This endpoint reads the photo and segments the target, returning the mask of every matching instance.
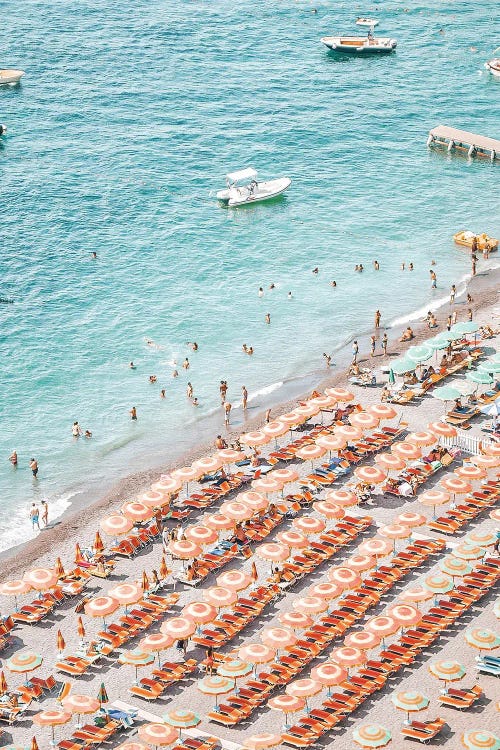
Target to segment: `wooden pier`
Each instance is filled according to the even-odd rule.
[[[440,125],[430,130],[427,142],[427,146],[438,146],[446,148],[449,153],[455,149],[467,152],[468,157],[480,156],[490,158],[493,163],[496,159],[500,159],[500,140],[478,135],[451,127],[443,125]]]

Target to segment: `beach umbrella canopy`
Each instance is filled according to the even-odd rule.
[[[463,543],[459,544],[454,548],[452,553],[454,557],[459,558],[463,560],[473,560],[482,558],[486,553],[486,549],[485,549],[479,545],[470,544],[465,541]]]
[[[431,395],[435,398],[442,401],[449,401],[458,399],[463,394],[458,389],[449,385],[445,385],[437,388],[432,391]]]
[[[450,501],[450,495],[442,490],[434,489],[422,493],[419,498],[419,502],[427,506],[432,506],[435,514],[435,507],[446,503]]]
[[[283,483],[275,479],[266,476],[258,479],[252,482],[252,488],[256,491],[270,494],[280,492],[283,487]]]
[[[367,412],[373,414],[381,420],[390,420],[396,417],[397,413],[395,409],[391,406],[387,404],[383,403],[378,403],[367,407]]]
[[[350,667],[360,666],[366,662],[366,656],[365,651],[357,647],[347,646],[342,646],[332,650],[330,657],[331,661],[349,669]]]
[[[297,413],[303,416],[308,418],[317,415],[321,410],[319,406],[312,404],[311,401],[299,405],[293,410]]]
[[[296,451],[296,455],[303,460],[308,460],[312,461],[316,459],[320,458],[326,453],[326,449],[316,444],[312,444],[310,445],[306,445]]]
[[[405,354],[406,359],[416,363],[424,362],[432,358],[433,354],[433,348],[425,344],[420,345],[416,345],[409,348]]]
[[[355,412],[348,417],[349,422],[354,426],[360,428],[364,430],[368,430],[373,429],[378,426],[380,419],[372,413],[363,411],[361,412]]]
[[[314,679],[308,678],[301,678],[293,681],[287,684],[285,690],[286,693],[294,697],[301,697],[306,698],[311,697],[319,693],[322,688],[322,684]]]
[[[440,334],[429,340],[425,343],[434,351],[447,349],[449,345],[449,339]],[[446,331],[442,333],[447,333]]]
[[[482,455],[475,455],[471,457],[471,462],[475,465],[488,470],[494,469],[500,466],[500,456],[490,456],[480,454]]]
[[[500,521],[500,508],[497,508],[490,511],[489,515],[490,517],[491,518],[496,521]]]
[[[388,379],[388,384],[390,385],[394,385],[395,383],[395,374],[392,368],[391,368],[389,372]]]
[[[61,703],[64,709],[72,714],[85,715],[95,713],[100,707],[99,701],[96,699],[90,696],[78,694],[72,694],[62,699]]]
[[[422,456],[422,451],[420,447],[410,442],[402,441],[391,446],[391,452],[395,455],[408,461],[411,460],[416,460]]]
[[[291,548],[299,549],[308,547],[309,543],[307,537],[300,532],[292,529],[291,530],[280,532],[277,536],[278,541],[286,545]]]
[[[410,712],[418,712],[427,708],[430,701],[428,697],[417,691],[398,691],[391,696],[391,700],[394,706],[398,709],[406,712],[409,721]]]
[[[418,584],[405,590],[399,595],[399,599],[404,602],[412,602],[416,603],[428,600],[432,598],[433,594],[434,593],[419,584]]]
[[[478,531],[472,531],[465,537],[464,542],[468,544],[475,545],[481,547],[485,547],[492,546],[495,542],[497,538],[495,533],[486,531],[482,532]]]
[[[386,452],[388,453],[383,453],[375,455],[375,460],[377,464],[382,467],[383,470],[390,471],[400,471],[406,467],[406,461],[402,458],[394,454]]]
[[[492,375],[487,372],[480,370],[476,370],[470,372],[466,374],[466,379],[471,382],[480,385],[488,385],[493,383],[494,379]]]
[[[386,538],[393,539],[395,545],[396,539],[405,539],[411,537],[411,529],[407,526],[402,524],[392,523],[379,528],[379,533]]]
[[[22,594],[27,593],[32,589],[31,585],[24,580],[13,580],[0,584],[0,594],[8,596],[8,595],[12,595],[16,597]]]
[[[418,624],[422,618],[422,613],[414,607],[408,604],[395,604],[388,609],[387,614],[395,620],[401,627],[406,628]]]
[[[185,606],[182,610],[182,616],[187,617],[197,624],[205,624],[211,622],[217,618],[217,609],[213,606],[205,602],[193,601]]]
[[[415,370],[417,363],[409,359],[401,358],[396,360],[391,363],[391,369],[395,374],[400,375],[410,372]]]
[[[468,644],[480,650],[496,650],[500,645],[500,636],[495,633],[491,630],[484,628],[470,628],[465,633],[465,638]]]
[[[254,665],[267,663],[273,661],[276,652],[274,647],[260,643],[251,643],[239,648],[238,653],[238,657],[243,661]]]
[[[201,547],[190,539],[185,539],[181,540],[171,541],[168,546],[169,550],[174,557],[184,560],[193,559],[202,555]]]
[[[333,398],[339,402],[348,402],[353,400],[354,396],[351,392],[344,388],[340,387],[330,387],[325,389],[325,395],[329,396]]]
[[[194,525],[188,527],[185,532],[185,535],[187,539],[199,545],[203,545],[212,544],[216,542],[218,538],[217,532],[203,525]]]
[[[140,495],[139,500],[140,502],[148,507],[156,509],[157,508],[162,508],[170,504],[170,497],[167,493],[151,490],[150,490]]]
[[[165,493],[169,495],[173,494],[179,491],[183,483],[177,478],[171,475],[162,475],[160,481],[156,482],[151,486],[151,490],[155,492]]]
[[[171,476],[176,479],[182,483],[188,483],[197,479],[202,476],[205,472],[197,466],[191,465],[192,466],[187,466],[176,469],[171,472]]]
[[[86,614],[91,617],[99,617],[104,618],[116,611],[120,605],[117,600],[108,595],[104,595],[90,600],[85,605],[84,609]]]
[[[34,670],[41,666],[43,660],[42,656],[31,651],[25,651],[21,653],[18,652],[4,662],[5,664],[11,672],[22,673],[26,673]]]
[[[389,555],[393,550],[393,545],[386,539],[374,537],[374,538],[369,539],[359,545],[358,550],[359,553],[376,557]]]
[[[294,610],[307,614],[318,614],[327,610],[328,608],[328,603],[325,599],[318,596],[307,596],[296,599],[292,604]]]
[[[152,518],[154,514],[153,509],[140,502],[127,502],[122,505],[121,510],[124,516],[134,522],[141,522],[146,521]]]
[[[311,670],[311,678],[325,687],[331,687],[343,683],[348,677],[348,672],[335,662],[324,662]]]
[[[40,591],[45,591],[55,587],[58,583],[58,576],[55,570],[48,568],[36,568],[24,574],[23,578],[26,583],[34,589]]]
[[[221,457],[217,454],[212,455],[204,457],[194,461],[192,466],[197,470],[207,473],[216,471],[221,468],[223,463]]]
[[[472,569],[471,565],[464,560],[457,558],[452,555],[447,555],[444,559],[440,561],[439,566],[444,573],[453,577],[462,577],[470,573]]]
[[[456,324],[452,326],[451,331],[455,334],[461,335],[474,333],[479,330],[479,324],[474,321],[463,321]]]
[[[434,433],[438,437],[446,437],[451,438],[456,436],[457,432],[456,428],[449,424],[438,421],[436,422],[430,422],[428,425],[428,430]]]
[[[214,530],[219,531],[233,529],[235,525],[235,521],[229,518],[221,513],[211,514],[212,515],[205,516],[204,521],[204,525]]]
[[[345,514],[344,510],[339,506],[329,501],[319,501],[313,504],[313,509],[321,515],[322,515],[329,519],[342,519]]]
[[[297,470],[292,468],[283,468],[279,469],[275,469],[266,475],[279,483],[284,484],[290,483],[295,481],[299,479],[299,474]],[[242,496],[239,496],[240,502]]]
[[[378,748],[388,745],[392,738],[390,731],[384,727],[378,724],[369,723],[361,726],[353,731],[353,740],[359,745],[364,748]]]
[[[358,572],[345,566],[335,566],[337,567],[330,568],[328,572],[328,577],[330,581],[344,589],[348,589],[352,590],[358,588],[362,583],[362,579]]]
[[[344,641],[344,645],[350,647],[366,651],[376,647],[380,642],[380,637],[374,633],[366,630],[362,630],[349,634]]]
[[[281,562],[285,560],[289,557],[290,551],[289,547],[280,543],[268,542],[258,546],[256,550],[256,554],[263,559],[273,562]]]
[[[220,695],[230,693],[234,688],[234,680],[218,675],[207,675],[197,682],[197,687],[202,693],[215,696],[216,704],[217,707],[217,697]]]
[[[149,723],[139,726],[138,733],[141,740],[156,747],[162,747],[170,745],[179,739],[179,732],[174,728],[163,723]]]
[[[238,501],[248,506],[254,513],[258,511],[264,510],[268,507],[269,503],[268,499],[260,493],[255,491],[246,491],[248,492],[241,493],[238,497]],[[281,481],[280,479],[275,481]]]
[[[206,602],[214,607],[218,608],[218,609],[230,606],[235,603],[237,599],[237,595],[235,590],[219,586],[214,586],[204,591],[203,596]]]
[[[181,616],[177,617],[171,618],[162,623],[160,627],[161,633],[170,636],[175,639],[185,639],[193,635],[196,629],[196,624],[190,618]]]
[[[254,515],[254,511],[250,508],[246,504],[234,501],[228,501],[221,504],[220,512],[225,516],[236,521],[244,521],[250,519]]]
[[[463,479],[471,481],[478,481],[484,479],[486,476],[486,470],[473,464],[463,465],[463,466],[456,469],[454,473]]]
[[[357,467],[354,471],[355,476],[361,481],[371,484],[377,484],[381,483],[385,481],[387,477],[387,472],[376,466],[360,466],[362,467]]]
[[[325,395],[321,395],[309,399],[306,403],[314,406],[318,406],[322,409],[332,409],[336,404],[338,400],[331,396]]]
[[[355,554],[348,558],[345,562],[345,567],[349,568],[354,571],[361,572],[373,569],[376,565],[376,560],[373,556],[365,554]]]
[[[280,421],[286,423],[290,427],[301,424],[305,422],[307,418],[303,415],[298,413],[294,409],[290,412],[280,416]]]
[[[148,635],[139,642],[139,647],[144,652],[158,652],[158,660],[160,664],[160,652],[171,647],[174,642],[174,638],[167,634],[159,632],[160,633],[152,633]]]
[[[322,582],[324,583],[313,584],[309,590],[312,597],[319,597],[328,601],[330,601],[342,595],[345,589],[344,587],[336,583],[330,582]]]
[[[41,727],[46,726],[51,727],[52,733],[52,744],[55,744],[55,727],[68,723],[71,719],[71,713],[58,709],[46,709],[34,715],[32,718],[33,723]]]
[[[305,699],[289,695],[285,693],[285,694],[278,695],[270,699],[267,704],[272,710],[279,710],[286,714],[301,711],[305,708]]]
[[[170,726],[182,729],[197,726],[201,721],[201,717],[193,711],[178,709],[173,709],[162,716],[164,722]]]
[[[496,361],[485,361],[478,366],[477,371],[486,373],[491,374],[496,374],[500,373],[500,362]]]
[[[495,400],[493,403],[483,406],[480,411],[487,416],[495,417],[500,415],[500,404],[498,400]]]
[[[435,435],[432,431],[428,430],[419,431],[410,433],[405,439],[405,441],[416,445],[422,447],[430,446],[436,443],[437,439]]]
[[[245,459],[245,452],[229,448],[218,450],[217,454],[220,458],[224,464],[235,463]]]
[[[126,534],[133,528],[133,522],[128,518],[119,514],[113,514],[101,520],[100,525],[101,529],[109,536],[115,536],[115,537]]]
[[[325,449],[329,451],[337,451],[341,450],[346,447],[347,443],[347,439],[341,435],[337,434],[330,434],[328,435],[323,435],[317,438],[316,444]]]
[[[150,750],[150,746],[138,741],[127,741],[116,747],[116,750]]]
[[[449,660],[440,660],[429,665],[429,670],[432,675],[445,682],[445,684],[448,682],[460,680],[465,676],[466,670],[464,666],[457,661]]]
[[[495,443],[489,443],[483,444],[483,453],[488,456],[499,457],[500,455],[500,442]]]
[[[261,429],[263,433],[271,437],[276,438],[281,436],[287,433],[289,429],[289,425],[279,420],[274,420],[264,425]]]
[[[408,526],[411,528],[420,526],[425,525],[427,521],[426,517],[422,515],[415,512],[410,511],[406,511],[398,515],[395,520],[396,523]]]
[[[470,730],[465,732],[462,736],[462,742],[468,750],[500,750],[500,738],[489,731],[480,729],[482,730]]]
[[[240,436],[239,441],[241,443],[250,446],[259,446],[267,444],[271,441],[272,437],[261,430],[257,430],[246,433]]]
[[[454,586],[452,579],[448,576],[443,574],[437,573],[426,577],[423,582],[423,586],[434,594],[445,594],[452,590]]]
[[[121,605],[126,605],[135,603],[142,599],[144,593],[142,587],[136,584],[128,583],[124,583],[115,586],[108,591],[108,596],[111,597]]]
[[[360,501],[354,491],[343,489],[336,489],[338,490],[331,489],[326,492],[324,497],[326,502],[332,503],[341,507],[350,507],[355,505]]]
[[[237,678],[245,676],[252,671],[252,667],[250,664],[239,659],[233,659],[233,660],[225,662],[216,670],[218,674],[224,677],[236,680]]]
[[[305,534],[316,534],[322,532],[325,528],[326,524],[323,520],[310,516],[300,516],[302,517],[295,518],[292,522],[293,527],[301,532]]]
[[[86,633],[84,625],[81,616],[79,616],[77,622],[77,630],[78,636],[82,639],[84,638]]]
[[[395,617],[388,615],[379,615],[368,620],[365,625],[365,629],[382,638],[382,639],[389,635],[395,634],[402,624]],[[403,607],[408,605],[399,605]]]
[[[154,660],[154,658],[150,652],[138,648],[124,651],[119,656],[118,661],[122,664],[128,664],[136,667],[150,665]]]
[[[312,618],[304,613],[295,611],[281,613],[278,617],[281,624],[296,629],[305,629],[310,627],[314,622]]]
[[[261,635],[261,639],[264,644],[278,650],[286,648],[295,644],[297,640],[297,637],[293,631],[286,628],[276,627],[269,627],[264,629]]]
[[[361,439],[363,435],[363,430],[359,426],[349,425],[342,425],[335,428],[334,435],[339,435],[347,440],[351,442],[355,442]]]
[[[253,735],[244,740],[243,747],[247,750],[265,750],[268,748],[276,747],[282,743],[282,739],[281,735],[266,733],[259,734]]]
[[[97,699],[99,702],[102,709],[102,705],[108,703],[109,699],[104,682],[101,682],[101,684],[98,692]]]

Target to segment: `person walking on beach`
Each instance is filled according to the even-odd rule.
[[[373,334],[370,339],[370,356],[373,357],[375,356],[376,338]]]
[[[352,362],[355,364],[357,362],[357,358],[359,351],[359,347],[356,339],[353,341],[352,350],[353,358]]]
[[[134,406],[130,409],[129,413],[132,421],[137,421],[137,411],[135,406]]]
[[[271,421],[271,409],[267,409],[265,413],[265,422],[268,423]]]
[[[455,301],[456,291],[456,287],[454,283],[451,287],[450,294],[450,305],[453,305]]]
[[[380,311],[378,309],[375,313],[375,328],[379,328],[380,327],[381,315]]]
[[[385,332],[382,339],[381,346],[383,351],[383,355],[386,356],[387,355],[388,337],[386,332]]]
[[[473,312],[471,308],[469,308],[468,311],[468,320],[471,322],[473,319]]]
[[[472,276],[475,276],[476,274],[476,259],[474,255],[472,258]]]
[[[48,523],[48,504],[46,500],[42,498],[41,503],[42,509],[42,514],[41,516],[44,527],[47,527]]]
[[[227,403],[224,403],[224,422],[226,426],[229,426],[230,422],[230,414],[232,407],[232,406],[229,402],[225,402]]]
[[[40,530],[39,519],[39,511],[38,506],[34,503],[32,503],[29,514],[32,525],[33,530],[37,529]]]
[[[246,410],[247,408],[248,396],[248,392],[245,386],[243,384],[242,389],[242,406],[243,410]]]
[[[38,464],[34,457],[30,458],[30,462],[29,466],[32,472],[34,478],[37,478],[38,470]]]
[[[435,272],[433,271],[435,270],[430,269],[429,274],[430,274],[431,284],[431,288],[435,289],[436,287],[437,289],[437,277]]]
[[[8,459],[11,462],[12,466],[16,468],[18,464],[18,458],[17,453],[14,449]]]
[[[452,316],[450,315],[448,315],[447,320],[446,327],[448,331],[450,331],[452,323]]]

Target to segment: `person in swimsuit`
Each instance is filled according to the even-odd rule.
[[[30,510],[30,519],[32,523],[32,526],[33,530],[36,528],[40,529],[39,520],[39,510],[35,503],[33,503]]]

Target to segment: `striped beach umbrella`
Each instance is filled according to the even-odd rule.
[[[164,722],[170,726],[179,729],[179,736],[182,737],[182,729],[185,729],[197,726],[201,721],[201,717],[191,710],[177,709],[173,709],[162,716]]]
[[[144,593],[142,587],[136,584],[130,583],[124,583],[115,586],[108,591],[108,596],[117,601],[121,605],[127,606],[136,603],[143,598]]]
[[[333,503],[325,500],[326,501],[320,501],[313,503],[313,510],[329,519],[335,519],[339,520],[343,518],[345,514],[344,510],[340,506]]]
[[[18,605],[17,598],[18,596],[29,592],[32,588],[30,584],[23,580],[12,580],[0,584],[0,594],[7,596],[14,596],[15,606],[15,610],[18,611]]]
[[[457,436],[457,431],[455,427],[443,422],[438,421],[434,422],[430,422],[428,425],[428,430],[434,433],[438,437],[446,437],[451,438]]]
[[[254,491],[246,491],[248,492],[241,493],[238,497],[238,501],[248,506],[254,513],[260,511],[267,509],[269,502],[267,498],[262,494],[258,492]],[[277,479],[276,479],[276,481],[282,481]]]
[[[46,591],[57,586],[58,582],[58,577],[56,571],[50,568],[36,568],[24,574],[23,579],[34,589],[38,591]]]
[[[297,640],[297,636],[293,631],[286,628],[278,627],[269,627],[264,629],[261,635],[261,640],[265,645],[270,646],[278,651],[294,645]]]
[[[135,681],[137,684],[138,674],[138,668],[142,666],[146,666],[150,664],[154,661],[153,653],[137,648],[136,649],[126,650],[121,653],[118,658],[119,663],[123,664],[132,665],[135,669]]]
[[[407,714],[407,719],[409,723],[411,712],[418,712],[427,708],[430,701],[428,697],[417,691],[398,691],[391,696],[391,700],[393,704],[397,709],[405,711]]]
[[[410,361],[417,363],[425,362],[432,358],[433,354],[433,349],[429,346],[425,344],[420,345],[416,345],[412,346],[406,351],[405,356]]]
[[[239,591],[243,590],[249,586],[252,582],[252,578],[242,570],[232,570],[224,572],[216,578],[217,586],[230,589],[230,590]]]
[[[217,608],[205,602],[193,601],[188,604],[183,608],[181,613],[183,617],[187,617],[197,624],[199,625],[211,622],[217,618]]]
[[[306,535],[321,533],[325,529],[326,523],[321,519],[319,519],[312,516],[302,516],[294,519],[292,522],[294,528]]]
[[[201,547],[190,539],[185,539],[183,540],[177,540],[169,542],[168,548],[173,557],[180,559],[185,560],[201,557],[202,553]]]
[[[127,741],[123,743],[116,747],[116,750],[150,750],[150,746],[138,741]]]
[[[212,455],[208,456],[198,459],[193,462],[193,467],[200,470],[205,473],[211,473],[216,471],[221,468],[222,464],[222,459],[217,453]]]
[[[440,660],[429,665],[429,670],[432,675],[445,682],[445,683],[460,680],[465,676],[466,670],[464,666],[457,661],[449,660]]]
[[[345,489],[336,489],[338,490],[331,489],[326,492],[324,497],[325,501],[329,502],[341,507],[350,507],[355,505],[360,501],[355,492]]]
[[[379,528],[379,532],[382,536],[393,540],[394,550],[396,549],[396,539],[408,539],[411,535],[411,530],[408,526],[401,524],[396,523],[392,523]]]
[[[62,654],[65,648],[66,644],[64,638],[60,629],[58,629],[57,634],[57,650],[58,650],[60,654]]]
[[[26,651],[24,652],[15,654],[10,658],[5,661],[5,664],[11,672],[20,673],[27,673],[40,667],[43,661],[43,657],[42,656],[31,651]]]
[[[355,554],[348,558],[345,562],[345,566],[352,570],[360,573],[375,568],[377,563],[376,559],[373,556],[365,554]]]
[[[100,526],[106,535],[117,537],[128,533],[133,527],[133,521],[121,514],[113,514],[100,521]]]
[[[257,665],[271,662],[275,658],[276,650],[270,646],[260,643],[250,643],[239,648],[238,653],[238,657],[243,661],[253,664],[256,670]]]
[[[109,698],[106,689],[104,682],[101,682],[101,684],[98,692],[97,699],[99,701],[101,709],[103,704],[107,704],[109,702]]]
[[[139,738],[143,741],[155,747],[165,747],[171,745],[179,739],[179,734],[176,729],[163,723],[155,723],[142,724],[138,729]]]
[[[467,643],[475,648],[479,649],[480,652],[484,650],[496,650],[500,645],[500,636],[495,633],[491,630],[484,628],[470,628],[465,633],[465,639]]]
[[[378,426],[380,420],[377,416],[372,413],[363,411],[361,412],[355,412],[348,417],[349,423],[364,430],[369,430],[373,429]]]
[[[394,634],[401,627],[401,623],[392,616],[388,615],[380,615],[370,618],[365,625],[365,629],[382,638],[382,642],[387,636]],[[404,607],[408,605],[400,605]]]
[[[194,633],[196,629],[196,624],[190,618],[183,616],[171,618],[161,624],[160,629],[161,633],[170,636],[175,639],[185,639],[191,637]]]
[[[58,709],[46,709],[34,715],[32,718],[33,723],[41,727],[47,726],[51,728],[52,738],[52,745],[55,746],[55,727],[68,723],[71,719],[71,713]]]
[[[314,622],[310,616],[300,611],[291,611],[282,613],[278,617],[281,624],[298,630],[309,628]]]
[[[460,477],[471,482],[475,481],[479,481],[483,479],[488,475],[485,469],[470,463],[463,466],[457,469],[454,473]]]
[[[220,675],[224,677],[236,680],[237,678],[245,676],[252,671],[252,667],[250,664],[239,659],[234,659],[223,663],[223,664],[218,667],[217,672]]]
[[[289,695],[285,693],[284,694],[278,695],[270,699],[267,704],[272,710],[278,710],[283,712],[285,716],[285,723],[284,728],[289,729],[288,720],[288,714],[301,711],[306,707],[305,699]]]
[[[80,694],[70,694],[61,700],[61,703],[65,711],[67,711],[78,716],[77,728],[80,726],[80,718],[82,715],[86,715],[94,713],[98,711],[100,707],[99,701],[89,696]]]
[[[421,585],[417,584],[413,586],[406,589],[399,595],[399,599],[404,602],[415,603],[418,608],[418,603],[429,600],[433,597],[433,593]]]
[[[172,495],[180,490],[182,486],[182,482],[177,478],[170,475],[166,474],[162,475],[160,480],[152,485],[151,488],[152,491],[157,492],[164,493],[168,495]]]
[[[224,465],[226,465],[240,461],[246,457],[244,452],[229,448],[218,450],[217,454],[222,461]]]
[[[405,439],[405,441],[420,447],[429,447],[435,444],[438,439],[432,431],[428,430],[423,430],[410,433]]]
[[[345,424],[335,428],[334,434],[340,436],[346,440],[350,442],[355,442],[359,440],[363,437],[363,430],[359,427],[352,425],[345,425]]]
[[[266,750],[269,748],[276,747],[282,743],[282,739],[281,735],[269,733],[262,733],[253,735],[243,740],[243,747],[247,750]]]
[[[291,529],[278,533],[276,536],[277,540],[291,548],[296,549],[302,549],[308,547],[309,543],[307,537],[302,533],[293,529]]]
[[[99,532],[99,530],[97,530],[95,534],[93,546],[95,553],[102,553],[105,549],[103,541]]]
[[[30,750],[39,750],[39,747],[35,736],[33,736],[30,746]]]
[[[328,603],[325,599],[318,596],[306,596],[295,599],[292,604],[293,609],[304,614],[309,615],[318,614],[327,610],[328,608]]]
[[[367,657],[364,650],[356,647],[346,646],[342,646],[333,649],[330,654],[330,660],[344,667],[348,670],[353,667],[360,666],[365,663]]]
[[[8,688],[5,676],[3,669],[0,673],[0,696],[4,696],[3,695],[8,692]]]
[[[190,540],[196,544],[202,546],[215,543],[218,538],[217,532],[204,525],[194,525],[188,527],[185,532],[186,539]]]
[[[203,591],[203,596],[206,602],[216,608],[219,609],[230,606],[237,601],[237,594],[235,590],[219,586],[214,586]]]
[[[375,415],[380,420],[389,420],[394,419],[397,415],[396,410],[391,406],[387,404],[383,403],[378,403],[367,407],[366,411],[370,413]]]
[[[383,747],[389,744],[392,738],[390,731],[378,724],[365,724],[354,730],[352,736],[354,741],[363,748],[376,748]]]
[[[483,453],[488,456],[499,457],[500,455],[500,442],[495,442],[497,443],[491,442],[493,443],[484,443],[482,449]]]
[[[474,560],[482,558],[486,553],[486,549],[480,545],[474,544],[470,544],[465,541],[453,548],[453,555],[457,558],[465,560]]]
[[[311,678],[323,686],[328,688],[328,694],[331,694],[330,688],[334,686],[339,685],[348,679],[348,674],[347,670],[343,668],[335,662],[324,662],[311,670]]]
[[[347,636],[344,641],[344,646],[360,649],[365,651],[369,650],[379,645],[381,639],[380,636],[372,632],[365,630],[361,630],[352,633]]]
[[[418,624],[422,618],[422,613],[416,608],[408,604],[395,604],[388,609],[387,614],[395,620],[401,627],[405,628],[414,626]]]
[[[426,577],[423,582],[423,587],[435,594],[445,594],[452,590],[454,586],[452,579],[447,575],[436,573],[438,574],[432,574]]]
[[[406,467],[406,461],[402,458],[391,453],[387,452],[385,453],[377,454],[375,457],[375,462],[381,466],[383,470],[390,471],[400,471]]]
[[[440,561],[439,566],[444,573],[453,577],[462,577],[470,573],[472,569],[471,565],[464,560],[457,558],[452,555],[447,555],[444,559]]]
[[[413,443],[405,441],[401,441],[403,442],[396,443],[391,446],[391,452],[395,455],[407,461],[414,460],[421,458],[422,454],[421,448],[417,445]]]
[[[415,512],[408,511],[400,514],[396,517],[395,522],[398,524],[409,526],[410,528],[417,527],[427,524],[427,518],[423,515],[419,514]]]
[[[425,492],[420,495],[419,500],[423,505],[428,506],[432,506],[434,518],[436,511],[436,506],[444,504],[450,501],[450,497],[449,493],[438,489],[433,489]]]
[[[354,396],[351,392],[344,388],[337,386],[335,387],[330,387],[325,389],[325,395],[333,398],[339,402],[348,402],[353,400]]]
[[[297,679],[287,684],[284,691],[290,696],[304,698],[306,702],[306,711],[309,712],[308,702],[308,698],[318,694],[322,689],[322,684],[319,682],[311,678],[300,678],[302,679]]]
[[[106,617],[116,611],[120,606],[118,601],[109,596],[100,596],[88,601],[85,605],[84,609],[86,614],[91,617],[99,617],[103,619],[104,629],[106,629]]]
[[[86,633],[82,618],[79,615],[77,622],[77,630],[78,636],[82,639],[84,638]]]
[[[139,646],[143,651],[151,653],[157,652],[158,662],[161,666],[161,652],[173,645],[174,639],[169,635],[159,632],[161,633],[152,633],[148,635],[139,642]]]
[[[331,582],[337,585],[345,590],[346,589],[352,590],[358,588],[362,585],[362,579],[358,572],[346,566],[337,566],[332,568],[328,572],[328,577]]]
[[[337,451],[341,450],[346,447],[347,443],[347,439],[341,435],[337,434],[329,434],[327,435],[323,435],[317,438],[316,443],[323,448],[331,452]]]
[[[473,455],[470,460],[475,465],[485,469],[489,471],[499,467],[500,465],[500,456],[490,456],[479,454],[481,455]]]
[[[218,696],[229,693],[234,689],[234,680],[218,675],[207,675],[197,682],[197,687],[202,693],[215,696],[215,706],[217,709],[217,705]]]
[[[383,482],[387,479],[387,472],[377,466],[363,466],[355,468],[354,472],[355,475],[360,481],[371,484],[379,484]]]
[[[462,736],[462,742],[468,750],[500,750],[500,738],[487,730],[468,730]]]

